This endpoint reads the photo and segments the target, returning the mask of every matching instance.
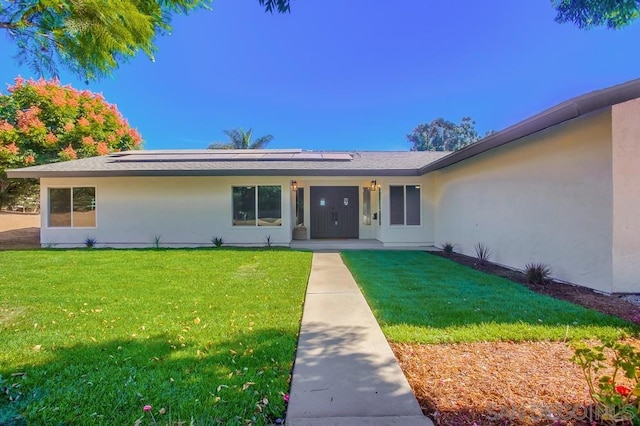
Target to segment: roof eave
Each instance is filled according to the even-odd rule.
[[[492,135],[487,137],[480,141],[424,166],[420,170],[421,175],[444,168],[485,152],[541,131],[569,120],[640,97],[640,78],[613,87],[588,93],[555,106]]]
[[[18,169],[14,170],[7,170],[8,177],[13,178],[64,178],[97,177],[159,177],[182,176],[332,176],[420,176],[420,169],[370,169],[314,170],[306,169],[276,170],[272,169],[258,170],[251,170],[243,169],[233,170],[229,169],[221,170],[110,170],[58,171],[41,171],[25,169]]]

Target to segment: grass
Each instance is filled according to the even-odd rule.
[[[486,274],[458,264],[450,260],[422,252],[380,251],[350,251],[342,253],[343,258],[365,295],[386,336],[392,341],[400,343],[433,343],[499,341],[525,341],[578,339],[598,337],[616,337],[622,329],[628,333],[638,333],[638,328],[623,320],[530,291],[525,287],[502,278]]]
[[[142,424],[150,423],[152,414],[159,423],[174,424],[180,421],[197,424],[268,424],[284,413],[283,393],[287,393],[311,259],[311,253],[285,251],[212,249],[208,250],[72,250],[0,251],[0,389],[7,387],[0,395],[0,424],[132,424],[142,417]],[[152,413],[143,413],[143,405],[153,406]]]

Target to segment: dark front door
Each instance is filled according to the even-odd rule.
[[[310,214],[311,224],[310,235],[312,239],[331,238],[359,238],[359,206],[358,202],[359,191],[359,187],[331,186],[312,186],[310,189],[310,201],[311,207]]]

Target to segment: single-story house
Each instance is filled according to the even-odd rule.
[[[212,239],[220,238],[228,245],[264,245],[268,238],[271,244],[288,246],[293,238],[326,239],[376,239],[385,246],[438,246],[450,241],[459,252],[474,256],[474,245],[480,241],[490,248],[494,262],[522,270],[529,261],[550,264],[555,278],[606,292],[640,292],[640,79],[568,100],[454,153],[430,152],[320,152],[297,150],[205,150],[135,151],[7,171],[10,177],[41,179],[41,245],[84,246],[86,239],[95,239],[100,246],[129,247],[211,245]]]

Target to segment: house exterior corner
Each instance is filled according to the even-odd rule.
[[[462,254],[475,256],[474,247],[478,242],[487,245],[492,252],[490,261],[522,270],[528,262],[541,262],[550,266],[555,279],[586,286],[609,294],[616,289],[612,283],[612,266],[613,262],[611,230],[613,226],[611,122],[611,107],[601,110],[557,125],[504,145],[435,172],[437,190],[433,201],[436,208],[435,240],[440,244],[451,241]]]
[[[619,293],[640,292],[640,131],[640,99],[635,99],[612,106],[613,213],[612,240],[613,272],[613,284],[612,291]]]

